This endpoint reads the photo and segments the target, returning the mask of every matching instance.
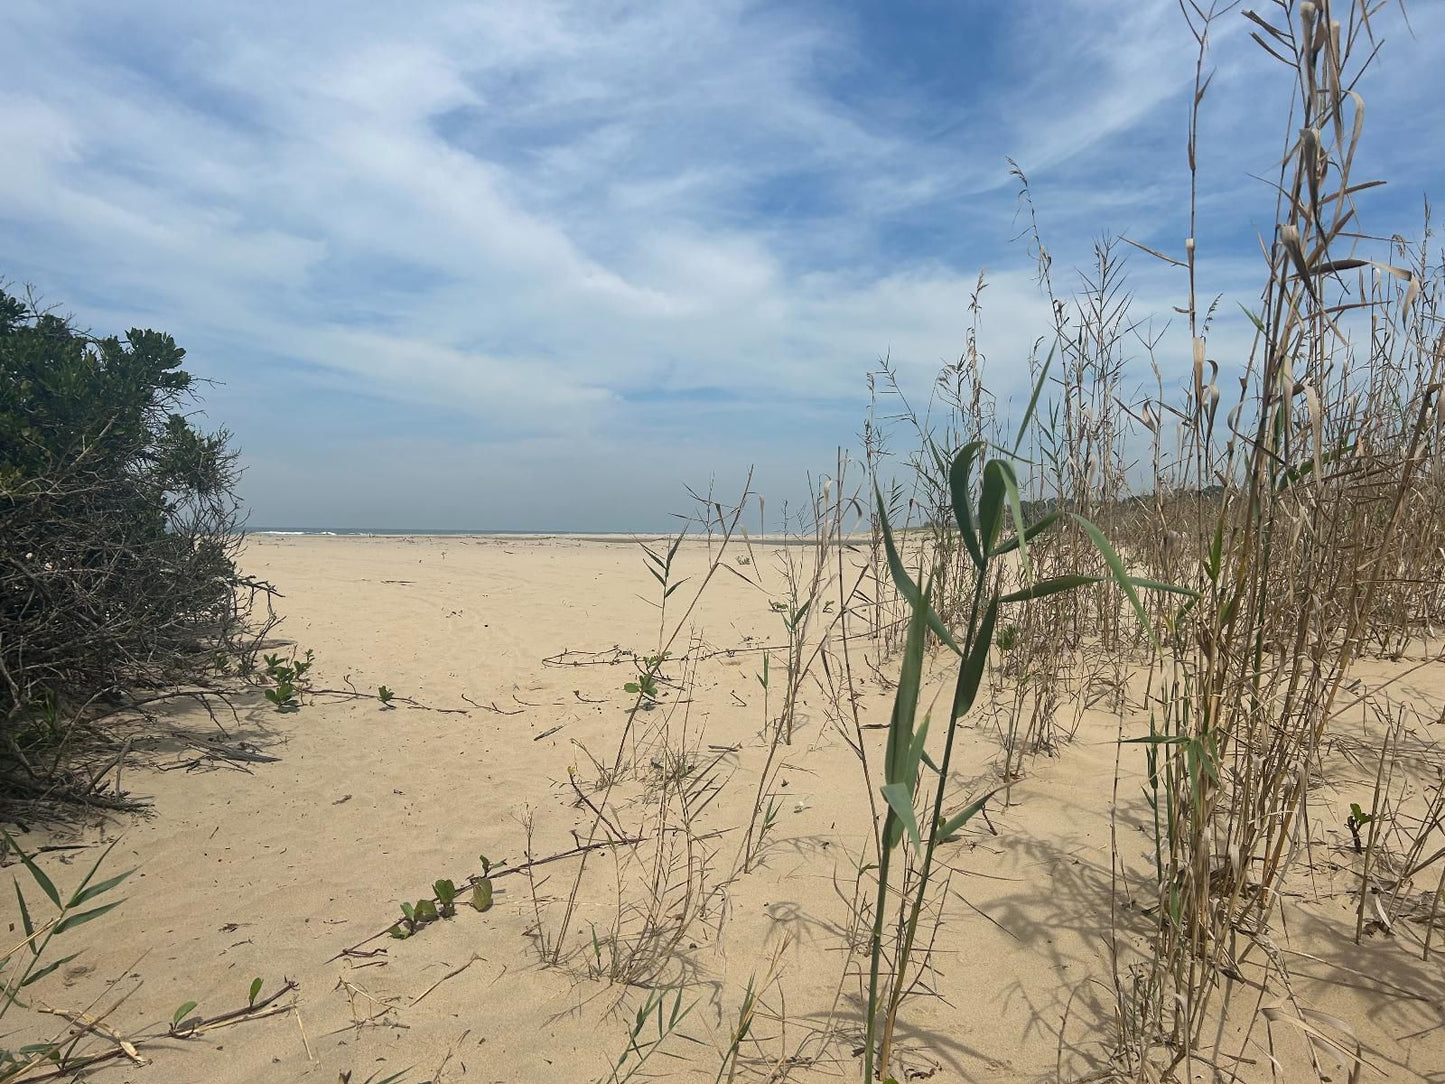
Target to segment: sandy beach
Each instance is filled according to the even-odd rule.
[[[740,1079],[811,1081],[855,1078],[863,936],[855,917],[871,822],[869,791],[849,739],[855,725],[818,671],[801,687],[792,745],[780,746],[779,795],[753,869],[738,862],[766,753],[762,656],[771,655],[773,712],[787,636],[772,603],[783,589],[779,550],[736,548],[686,621],[657,700],[621,745],[637,668],[619,653],[654,651],[660,631],[655,587],[637,544],[553,538],[252,536],[243,566],[281,588],[279,637],[315,654],[314,686],[370,696],[309,695],[298,712],[280,715],[257,694],[220,718],[230,741],[278,759],[242,766],[156,745],[125,776],[126,789],[153,799],[152,815],[85,831],[84,844],[121,837],[110,867],[136,867],[122,908],[74,933],[81,956],[39,989],[43,1004],[100,1015],[121,1033],[166,1023],[185,1001],[205,1016],[244,1006],[253,977],[266,995],[293,980],[292,1011],[146,1047],[147,1069],[120,1057],[86,1079],[191,1082],[379,1080],[409,1068],[408,1081],[606,1080],[652,987],[679,988],[688,1016],[636,1079],[714,1080],[750,981],[758,999],[738,1071]],[[1117,742],[1147,726],[1134,699],[1117,715],[1103,703],[1082,712],[1073,738],[1030,760],[1022,777],[944,847],[947,910],[931,945],[931,965],[899,1022],[909,1079],[1039,1081],[1085,1078],[1107,1064],[1117,1002],[1114,978],[1149,950],[1147,904],[1110,882],[1113,850],[1124,867],[1147,868],[1142,749]],[[1342,809],[1369,793],[1371,766],[1333,757],[1309,830],[1313,858],[1281,904],[1297,1002],[1347,1023],[1363,1047],[1367,1079],[1435,1081],[1445,1060],[1440,951],[1422,960],[1418,933],[1373,931],[1356,946]],[[625,776],[609,793],[600,839],[648,837],[591,850],[559,961],[548,963],[579,865],[576,855],[494,877],[494,906],[431,923],[404,941],[386,935],[401,901],[429,897],[434,880],[477,877],[485,854],[499,872],[572,851],[592,838],[600,776],[619,763]],[[1304,1032],[1245,1014],[1224,1026],[1257,1029],[1238,1079],[1294,1079],[1310,1073]],[[1364,662],[1356,675],[1438,720],[1445,697],[1445,664],[1414,653],[1396,663]],[[849,653],[863,736],[876,765],[891,700],[880,679],[897,668],[861,641]],[[953,781],[966,794],[998,787],[999,733],[982,711],[955,750]],[[676,559],[687,584],[668,600],[673,622],[708,564],[705,545],[685,543]],[[661,822],[660,776],[687,782],[688,814]],[[651,924],[655,958],[619,961],[609,931],[624,942]],[[93,852],[55,851],[40,860],[63,887]],[[168,716],[178,728],[215,732],[204,710],[190,705]],[[405,699],[383,709],[373,694],[383,684]],[[20,840],[31,850],[53,840],[35,831]]]

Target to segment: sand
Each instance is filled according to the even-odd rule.
[[[577,866],[574,858],[498,879],[490,912],[462,911],[405,941],[375,936],[400,916],[397,901],[429,895],[432,881],[478,874],[482,854],[503,865],[565,852],[588,838],[598,762],[612,764],[631,703],[631,664],[574,665],[615,647],[648,653],[659,641],[655,586],[634,543],[560,538],[274,537],[248,541],[245,569],[280,586],[284,638],[314,652],[317,687],[373,692],[382,683],[422,706],[314,695],[295,714],[277,714],[257,695],[221,718],[231,736],[280,759],[237,770],[178,747],[153,749],[124,775],[126,789],[152,798],[153,814],[85,831],[87,844],[121,836],[111,868],[137,867],[119,910],[68,935],[83,956],[33,989],[45,1005],[109,1013],[107,1023],[126,1034],[163,1026],[186,1000],[210,1016],[244,1005],[251,979],[297,982],[293,1011],[147,1047],[148,1067],[115,1061],[88,1080],[158,1082],[363,1081],[410,1068],[409,1081],[595,1081],[622,1055],[644,988],[587,977],[593,931],[636,930],[658,844],[594,853],[576,905],[565,966],[541,967],[539,944],[556,935]],[[867,966],[849,917],[869,825],[869,796],[843,719],[812,676],[804,686],[793,745],[784,748],[776,820],[755,870],[735,870],[765,751],[761,647],[783,644],[777,550],[763,546],[711,582],[675,650],[699,661],[669,664],[661,707],[641,714],[623,759],[647,760],[639,780],[619,784],[606,811],[623,834],[655,821],[655,781],[681,761],[718,790],[695,817],[692,849],[669,842],[670,884],[695,884],[693,898],[664,893],[658,924],[686,922],[662,970],[689,978],[681,1002],[693,1010],[637,1079],[714,1080],[750,978],[761,995],[739,1079],[856,1080],[859,968]],[[1141,790],[1142,749],[1116,742],[1145,728],[1137,708],[1120,718],[1102,708],[1085,712],[1074,739],[1029,761],[1006,809],[998,801],[943,851],[949,878],[945,917],[933,946],[934,969],[903,1010],[899,1035],[913,1080],[1072,1080],[1105,1067],[1115,1021],[1110,926],[1124,967],[1147,949],[1148,899],[1110,909],[1112,845],[1133,869],[1151,862]],[[1445,956],[1422,960],[1417,936],[1373,934],[1356,947],[1342,809],[1369,796],[1369,765],[1342,766],[1310,823],[1317,859],[1281,906],[1298,1002],[1349,1023],[1375,1067],[1361,1079],[1438,1080],[1445,1063]],[[1445,664],[1366,662],[1357,673],[1437,719],[1445,696]],[[983,720],[965,731],[955,754],[957,794],[995,786],[999,735]],[[896,669],[859,644],[852,655],[863,723],[886,724],[890,700],[870,668]],[[1272,1047],[1287,1080],[1312,1079],[1301,1032],[1276,1025]],[[681,612],[707,562],[703,545],[687,544],[677,559],[689,582],[669,600],[669,623]],[[54,851],[41,858],[64,889],[93,852]],[[1262,1024],[1240,1079],[1270,1079]],[[170,721],[206,731],[204,711],[178,706]],[[1438,723],[1414,735],[1427,762],[1440,735]],[[776,711],[783,652],[774,651],[770,699]],[[871,756],[881,759],[882,729],[865,730]],[[21,838],[28,848],[52,839],[38,829]],[[1118,840],[1110,828],[1118,766]],[[14,902],[1,902],[0,919],[15,924]]]

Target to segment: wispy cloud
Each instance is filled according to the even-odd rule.
[[[916,382],[960,349],[977,269],[992,268],[983,332],[1001,397],[1022,387],[1024,359],[1044,316],[1016,230],[1008,154],[1029,170],[1060,269],[1085,261],[1094,235],[1122,229],[1171,249],[1182,240],[1183,122],[1193,75],[1192,43],[1175,3],[1071,0],[957,8],[679,1],[665,4],[515,3],[194,5],[150,0],[114,7],[11,0],[0,13],[0,274],[41,287],[99,330],[139,323],[173,330],[203,373],[225,383],[211,398],[213,416],[235,428],[253,465],[248,491],[258,518],[364,522],[372,513],[353,470],[394,489],[393,517],[436,525],[586,527],[641,525],[663,493],[713,466],[734,476],[750,460],[801,472],[853,438],[866,368],[885,352]],[[1279,132],[1257,129],[1255,102],[1282,86],[1232,17],[1219,24],[1207,138],[1216,141],[1203,196],[1272,213],[1267,189],[1247,177],[1278,150]],[[1438,101],[1385,121],[1370,137],[1416,190],[1428,183],[1445,121]],[[1221,235],[1211,266],[1224,290],[1246,282],[1248,234]],[[1140,293],[1166,311],[1178,283],[1138,260]],[[1433,8],[1401,47],[1409,58],[1445,33]],[[1419,94],[1392,69],[1379,82],[1387,107]],[[1389,145],[1396,123],[1410,145]]]

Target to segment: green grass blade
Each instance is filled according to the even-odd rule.
[[[13,838],[4,829],[0,829],[0,833],[20,858],[36,883],[57,908],[63,908],[60,894],[50,879],[19,846]]]
[[[1022,565],[1027,569],[1028,565],[1026,525],[1024,519],[1020,494],[1016,474],[1011,464],[1004,461],[999,461],[1000,472],[1002,476],[1006,501],[1013,523]],[[998,550],[990,549],[990,555],[996,554]]]
[[[14,884],[22,922],[26,937],[29,941],[32,955],[38,955],[39,949],[34,940],[35,930],[26,901],[17,879],[15,879]]]
[[[81,954],[77,952],[53,961],[45,966],[27,975],[20,984],[22,989],[44,978],[66,964],[76,959]]]
[[[880,791],[895,815],[895,828],[892,834],[895,838],[888,839],[885,844],[890,850],[896,846],[903,830],[907,831],[910,840],[916,848],[921,849],[922,843],[914,808],[912,787],[902,782],[883,784]]]
[[[1057,344],[1055,343],[1051,348],[1033,389],[1032,395],[1020,425],[1013,450],[1016,456],[1023,444],[1025,435],[1035,412],[1053,360]]]
[[[1010,603],[1026,601],[1101,582],[1103,577],[1088,575],[1070,574],[1037,582],[1026,588],[1004,595],[998,600],[1002,603]]]
[[[895,543],[881,492],[875,488],[875,492],[887,559],[891,575],[898,590],[915,610],[921,609],[928,627],[958,655],[962,653],[954,638],[905,569]]]
[[[59,934],[97,918],[119,906],[125,900],[121,899],[92,909],[88,911],[68,915],[55,926],[55,933]]]
[[[993,555],[1004,555],[1020,547],[1020,536],[1025,544],[1032,541],[1040,534],[1047,530],[1061,520],[1064,515],[1063,511],[1055,511],[1027,527],[1021,536],[1016,534],[998,545],[992,551]]]
[[[982,474],[983,479],[978,518],[980,544],[985,555],[991,552],[1000,528],[1005,495],[1002,468],[1003,460],[991,459],[985,463]]]
[[[136,870],[132,869],[101,882],[95,885],[78,889],[70,900],[69,907],[75,908],[104,893],[124,882]]]
[[[968,712],[975,700],[987,663],[989,651],[993,638],[998,609],[998,600],[996,596],[987,607],[968,655],[960,667],[952,710],[952,718],[956,720]]]
[[[924,610],[915,606],[910,620],[889,729],[884,768],[884,777],[886,782],[903,782],[906,776],[908,755],[913,743],[913,730],[920,690],[925,636]]]
[[[919,770],[919,766],[925,755],[925,747],[930,724],[930,717],[926,715],[914,736],[907,755],[908,762],[904,767],[906,781],[913,785]]]
[[[971,506],[971,477],[974,463],[986,445],[978,440],[965,445],[955,458],[948,472],[951,498],[955,519],[966,548],[979,571],[985,567],[985,558],[980,546]]]
[[[1001,788],[995,788],[973,802],[953,817],[942,822],[939,827],[938,835],[940,839],[945,839],[953,834],[981,810],[985,805]]]
[[[1127,596],[1141,624],[1157,650],[1162,650],[1162,646],[1144,608],[1132,578],[1128,575],[1117,552],[1100,530],[1088,520],[1075,513],[1070,513],[1071,517],[1082,526],[1106,561],[1115,580]]]

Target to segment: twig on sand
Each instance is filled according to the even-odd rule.
[[[81,1070],[124,1056],[137,1065],[148,1064],[139,1051],[144,1044],[170,1038],[190,1038],[217,1028],[296,1010],[295,1004],[279,1005],[273,1004],[282,996],[299,988],[298,984],[288,978],[278,990],[255,1003],[196,1022],[183,1030],[171,1029],[158,1034],[134,1036],[128,1039],[83,1012],[42,1007],[40,1011],[63,1017],[85,1032],[94,1034],[115,1044],[111,1049],[83,1058],[69,1060],[49,1071],[27,1078],[32,1081],[50,1080],[73,1076]]]
[[[412,1001],[412,1006],[417,1005],[431,993],[447,981],[459,975],[469,968],[472,964],[484,958],[474,954],[469,960],[440,978]]]
[[[489,704],[482,704],[472,699],[463,693],[460,698],[480,710],[490,711],[496,714],[510,716],[523,714],[524,708],[520,708],[516,710],[509,710],[503,709],[497,706],[494,701]]]
[[[139,1067],[149,1064],[148,1059],[140,1055],[135,1045],[113,1030],[100,1019],[91,1016],[83,1011],[61,1009],[45,1006],[35,1006],[38,1012],[59,1016],[69,1021],[84,1032],[96,1035],[111,1042],[128,1058]]]
[[[318,689],[308,689],[306,694],[314,696],[321,695],[344,699],[359,699],[374,700],[379,699],[375,693],[356,690]],[[403,703],[414,709],[425,710],[443,714],[470,714],[469,709],[443,708],[423,703],[413,698],[393,695],[388,699],[392,702]],[[464,694],[463,699],[472,703]]]

